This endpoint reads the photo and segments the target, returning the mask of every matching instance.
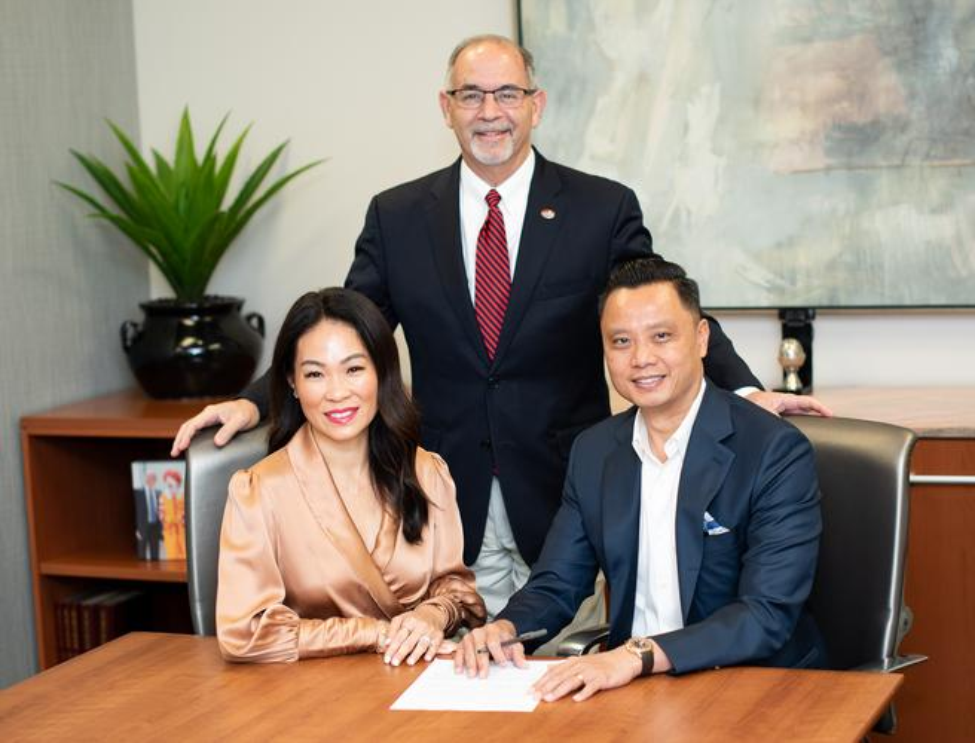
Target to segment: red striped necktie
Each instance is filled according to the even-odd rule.
[[[475,314],[489,360],[494,359],[510,294],[511,278],[506,236],[503,216],[498,207],[501,197],[493,188],[485,197],[489,212],[478,236],[475,263]]]

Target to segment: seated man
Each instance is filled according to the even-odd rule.
[[[702,361],[708,346],[708,323],[702,318],[697,285],[681,267],[654,257],[622,263],[612,274],[600,304],[602,345],[612,384],[634,407],[581,433],[572,449],[561,505],[527,585],[514,595],[496,621],[467,635],[455,653],[455,670],[486,676],[490,659],[524,665],[524,647],[500,644],[522,632],[545,628],[551,638],[571,620],[580,602],[589,594],[597,569],[603,569],[610,589],[610,651],[569,660],[551,669],[535,684],[535,695],[550,702],[574,691],[576,701],[627,683],[637,676],[669,671],[676,673],[734,664],[810,667],[825,663],[819,632],[804,606],[814,581],[821,525],[818,488],[811,445],[792,425],[705,380]]]

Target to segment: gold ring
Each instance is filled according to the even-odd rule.
[[[577,673],[575,675],[579,682],[585,686],[587,682],[586,681],[583,677],[582,675]]]

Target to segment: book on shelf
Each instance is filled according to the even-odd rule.
[[[66,660],[77,655],[80,651],[79,631],[77,623],[78,616],[74,607],[81,601],[89,596],[91,591],[77,593],[64,597],[55,603],[55,621],[57,652],[58,661]]]
[[[143,591],[134,589],[121,589],[101,591],[84,591],[70,595],[57,602],[55,609],[55,618],[58,662],[62,662],[103,644],[144,624],[145,620],[147,597]]]
[[[139,557],[146,560],[175,559],[185,559],[185,462],[169,460],[155,461],[138,460],[131,463],[133,496],[135,500],[136,528],[136,550]]]
[[[103,641],[99,641],[97,625],[97,615],[99,603],[107,598],[113,592],[107,591],[93,593],[83,598],[76,604],[75,609],[77,613],[78,635],[78,644],[77,648],[79,652],[84,652],[100,645]]]

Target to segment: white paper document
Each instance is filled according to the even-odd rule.
[[[454,673],[453,660],[436,658],[391,706],[391,710],[484,711],[532,712],[539,702],[529,692],[533,683],[542,676],[549,667],[562,661],[528,661],[528,668],[520,669],[510,664],[503,667],[491,663],[488,678],[470,678],[465,674]]]

